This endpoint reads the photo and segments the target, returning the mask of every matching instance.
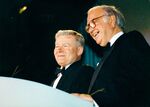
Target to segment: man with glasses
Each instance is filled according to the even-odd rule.
[[[96,6],[90,9],[87,14],[87,23],[86,30],[99,46],[104,47],[109,43],[110,47],[109,51],[104,55],[93,76],[89,88],[89,94],[79,94],[77,93],[73,94],[82,98],[95,103],[100,107],[150,107],[149,103],[150,101],[149,82],[150,84],[150,48],[144,38],[140,33],[136,31],[132,31],[124,34],[124,17],[122,13],[117,9],[113,6],[106,5]]]

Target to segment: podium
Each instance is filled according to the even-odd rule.
[[[53,88],[49,86],[39,83],[27,80],[13,78],[7,77],[0,77],[0,107],[93,107],[93,104],[89,102],[72,95],[63,91],[56,89]]]

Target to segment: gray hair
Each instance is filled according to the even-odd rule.
[[[59,36],[67,36],[71,35],[75,37],[76,41],[83,47],[84,47],[85,41],[84,37],[83,36],[83,35],[76,31],[72,30],[60,30],[55,34],[55,38],[57,38]]]
[[[123,14],[114,6],[104,5],[99,5],[101,6],[96,6],[90,9],[89,11],[93,9],[94,8],[101,8],[106,11],[108,15],[114,15],[115,16],[117,21],[116,22],[117,25],[122,29],[124,29],[125,25],[125,19]]]

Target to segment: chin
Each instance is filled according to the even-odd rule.
[[[101,46],[101,43],[98,41],[96,41],[97,44]]]
[[[102,47],[105,47],[105,45],[100,43],[98,44]]]

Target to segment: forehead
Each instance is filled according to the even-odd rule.
[[[104,9],[96,7],[94,8],[93,8],[88,11],[87,18],[87,22],[88,22],[95,18],[105,14],[106,13]]]

